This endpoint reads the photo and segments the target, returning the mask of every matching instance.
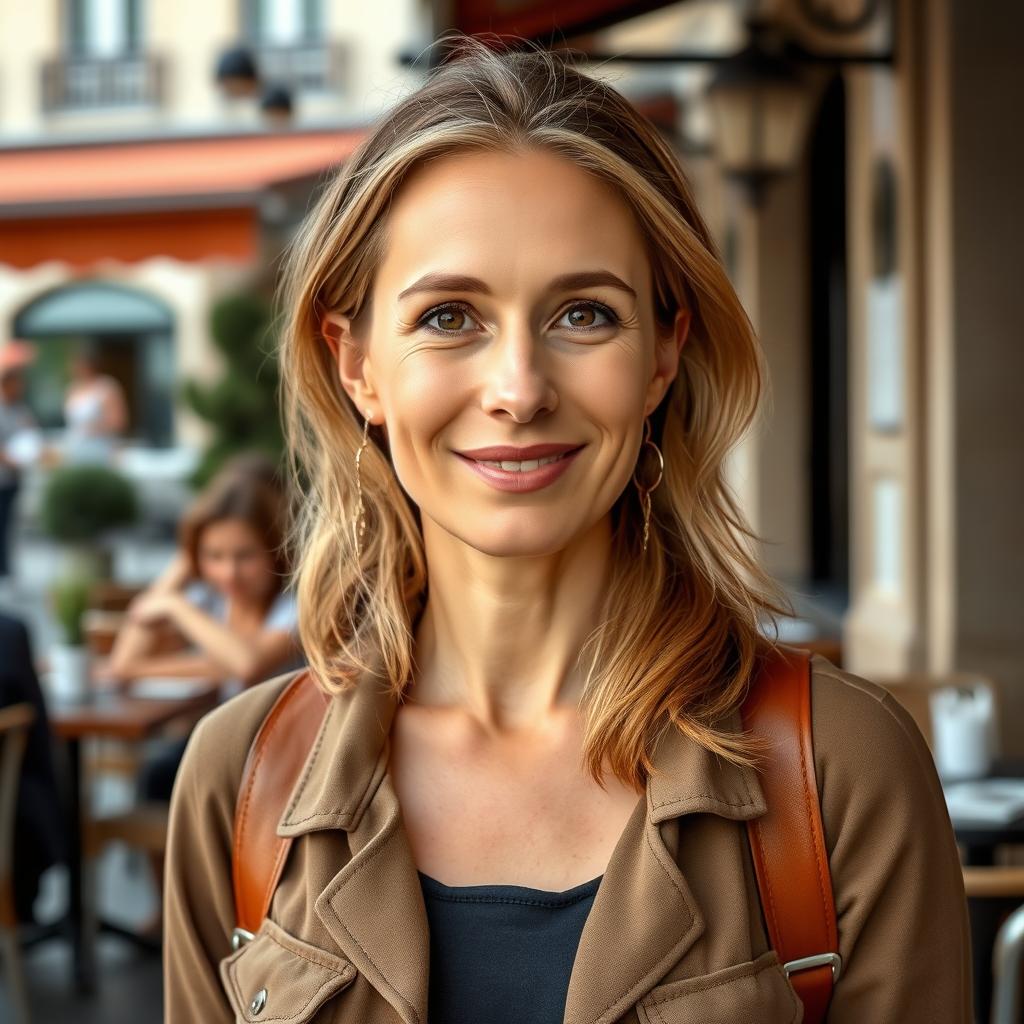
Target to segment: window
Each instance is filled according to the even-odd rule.
[[[105,59],[117,58],[137,51],[140,43],[140,0],[67,0],[67,33],[68,49],[73,56],[82,58]]]
[[[263,46],[278,46],[285,47],[320,40],[323,34],[323,0],[243,0],[245,31],[250,39]]]

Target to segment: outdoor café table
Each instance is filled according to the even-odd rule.
[[[991,974],[995,942],[999,927],[1008,912],[1024,901],[1024,896],[1015,899],[990,897],[971,898],[968,902],[972,944],[976,1018],[979,1022],[990,1020],[993,990]],[[953,817],[952,822],[957,841],[963,852],[964,867],[987,867],[996,864],[996,852],[999,847],[1011,844],[1024,844],[1024,814],[1011,821],[997,824],[986,823]],[[1024,778],[1024,760],[999,760],[993,767],[992,778]]]
[[[71,930],[75,980],[78,990],[84,992],[91,991],[95,985],[94,949],[85,929],[86,919],[83,877],[83,784],[82,741],[92,738],[105,738],[140,742],[156,733],[173,720],[185,717],[197,718],[217,704],[219,686],[216,682],[188,680],[190,692],[165,699],[148,696],[132,696],[130,687],[124,692],[98,684],[91,696],[84,702],[66,703],[51,699],[47,705],[53,732],[66,743],[69,766],[68,805],[67,809],[69,842],[68,861],[70,885],[68,916],[64,925]],[[123,930],[101,923],[100,927],[123,934]]]

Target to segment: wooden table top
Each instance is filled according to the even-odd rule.
[[[219,682],[197,681],[196,691],[188,695],[169,698],[132,696],[130,689],[124,692],[108,688],[97,688],[86,701],[74,703],[50,700],[46,708],[53,732],[64,739],[80,739],[86,737],[104,737],[135,741],[144,739],[174,719],[186,715],[199,716],[218,704]]]

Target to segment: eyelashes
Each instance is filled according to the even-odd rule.
[[[622,322],[618,315],[608,306],[598,301],[589,299],[575,301],[565,307],[559,317],[559,321],[568,314],[581,309],[588,310],[604,318],[604,322],[582,326],[574,325],[564,325],[561,329],[578,334],[586,334],[612,327],[620,327]],[[469,306],[461,302],[448,302],[429,308],[415,323],[415,327],[443,337],[457,337],[470,331],[464,330],[448,330],[432,324],[432,320],[449,313],[460,314],[468,321],[476,323]]]

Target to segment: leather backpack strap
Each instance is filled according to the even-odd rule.
[[[281,692],[261,726],[250,748],[244,767],[235,811],[232,862],[236,925],[232,938],[232,948],[236,949],[255,935],[266,916],[291,845],[291,837],[277,836],[277,825],[300,775],[324,717],[328,699],[307,671],[300,671]]]
[[[771,743],[761,780],[768,808],[765,815],[747,822],[751,850],[770,940],[804,1006],[804,1024],[824,1022],[833,987],[841,968],[832,884],[816,783],[812,741],[810,659],[807,653],[777,648],[770,653],[752,685],[741,712],[745,729]]]

